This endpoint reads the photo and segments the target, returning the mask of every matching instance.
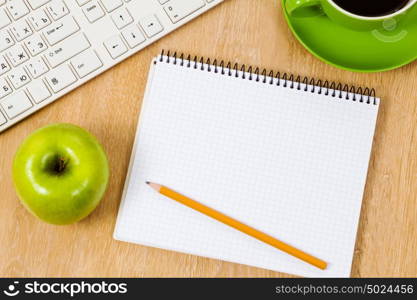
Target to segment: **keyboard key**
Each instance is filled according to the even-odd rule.
[[[78,5],[81,6],[82,6],[92,0],[77,0]]]
[[[133,25],[129,27],[122,32],[122,35],[127,42],[129,46],[129,47],[133,48],[145,41],[146,39],[138,27]]]
[[[35,10],[36,9],[49,2],[51,0],[27,0],[27,1],[32,8],[33,9]]]
[[[28,37],[33,33],[30,27],[26,21],[27,20],[21,20],[12,25],[10,29],[13,35],[17,41],[21,41]]]
[[[114,59],[125,53],[128,49],[127,48],[118,34],[106,40],[104,43],[105,46],[112,58]]]
[[[0,125],[2,125],[6,123],[7,121],[7,120],[0,111]]]
[[[27,87],[27,90],[33,101],[38,104],[45,100],[51,96],[51,93],[45,84],[42,80],[38,80],[29,84]]]
[[[83,7],[83,11],[86,17],[90,23],[93,23],[105,15],[104,11],[98,3],[97,1],[93,1]]]
[[[33,60],[26,65],[27,70],[28,70],[30,75],[35,79],[42,75],[46,73],[49,69],[45,62],[44,61],[41,57],[39,57],[34,60]]]
[[[32,107],[33,106],[31,102],[26,94],[23,90],[16,92],[12,95],[1,101],[1,105],[9,118],[11,119],[26,111]]]
[[[78,55],[71,60],[71,63],[76,72],[80,78],[82,78],[98,69],[103,66],[102,62],[101,61],[95,52],[91,50],[88,50]]]
[[[44,10],[36,10],[29,16],[29,20],[36,31],[43,29],[45,27],[51,23],[51,22]]]
[[[47,46],[40,35],[34,35],[25,42],[27,48],[32,56],[35,56],[47,49]]]
[[[159,33],[164,29],[155,15],[150,15],[146,17],[141,19],[139,23],[145,32],[148,37],[151,37]]]
[[[27,74],[23,67],[20,68],[12,69],[8,76],[10,81],[15,89],[18,89],[30,82],[30,78]]]
[[[0,9],[0,29],[10,24],[11,22],[9,18],[4,9]]]
[[[78,31],[80,29],[78,25],[75,21],[73,17],[69,16],[68,16],[59,21],[55,22],[46,28],[43,33],[47,41],[50,45],[53,45]]]
[[[175,23],[179,21],[201,8],[205,6],[205,2],[202,0],[170,0],[168,4],[164,6],[164,9],[167,14],[173,23]]]
[[[76,55],[90,47],[90,43],[82,33],[78,35],[74,36],[67,39],[47,51],[44,58],[48,61],[52,68],[57,66]]]
[[[107,12],[110,12],[123,5],[123,2],[120,0],[101,0],[102,3]]]
[[[112,14],[112,19],[118,29],[121,29],[125,27],[129,24],[133,22],[133,19],[127,9],[123,8]]]
[[[5,50],[9,48],[10,47],[15,44],[13,39],[10,35],[6,30],[2,30],[4,31],[0,31],[0,52]]]
[[[0,75],[2,75],[6,73],[10,70],[10,67],[4,56],[1,56],[0,54]]]
[[[69,11],[64,2],[60,0],[52,0],[48,5],[47,3],[46,8],[54,20],[57,20],[61,18],[69,13]]]
[[[48,83],[51,87],[55,94],[77,81],[77,79],[69,67],[69,66],[64,64],[57,68],[52,70],[46,74],[46,79]]]
[[[7,82],[4,78],[0,78],[0,99],[3,98],[8,95],[13,91]]]
[[[6,6],[10,14],[14,20],[17,20],[29,13],[29,10],[23,0],[9,0]]]
[[[6,52],[9,59],[14,67],[15,67],[28,60],[29,58],[28,54],[26,52],[20,44],[17,44],[11,48]]]

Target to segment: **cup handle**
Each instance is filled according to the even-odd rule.
[[[324,14],[321,4],[321,0],[286,0],[285,7],[288,14],[292,17],[312,17],[322,15]]]

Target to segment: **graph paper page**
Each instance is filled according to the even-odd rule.
[[[204,71],[155,59],[150,71],[129,172],[115,230],[114,237],[119,240],[233,262],[307,277],[350,277],[355,241],[379,103],[376,98],[376,104],[343,99],[267,83],[219,73]],[[157,193],[147,185],[146,180],[159,183],[328,262],[328,269],[321,270]]]

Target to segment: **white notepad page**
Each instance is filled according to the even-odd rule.
[[[270,84],[248,76],[222,74],[199,64],[175,61],[164,56],[162,62],[157,57],[152,64],[123,198],[119,211],[114,237],[119,240],[229,261],[308,277],[350,277],[355,241],[379,103],[379,99],[373,99],[369,102],[343,98],[326,96],[324,90],[319,96],[317,86],[314,93],[287,87],[277,86],[277,78]],[[159,183],[328,262],[328,269],[321,270],[157,193],[147,185],[145,180]]]

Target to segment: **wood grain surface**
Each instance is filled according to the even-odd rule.
[[[325,79],[374,87],[382,101],[361,215],[351,276],[417,276],[417,70],[417,62],[396,70],[374,74],[360,74],[337,69],[320,61],[307,52],[289,32],[278,0],[227,0],[226,2],[191,22],[81,87],[23,121],[0,135],[0,276],[63,276],[146,277],[150,276],[211,277],[280,277],[289,275],[246,266],[115,241],[112,236],[147,77],[148,68],[152,57],[167,49],[208,57],[212,57]],[[55,122],[69,122],[84,127],[98,137],[108,154],[111,168],[111,176],[108,190],[97,210],[86,219],[74,225],[60,227],[42,223],[28,213],[19,202],[14,190],[11,178],[12,159],[17,147],[28,134],[40,127]]]

